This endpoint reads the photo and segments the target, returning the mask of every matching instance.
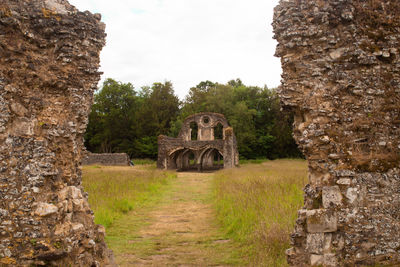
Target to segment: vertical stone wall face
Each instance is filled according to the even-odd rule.
[[[0,0],[0,265],[25,266],[47,265],[62,266],[104,266],[112,263],[104,241],[104,228],[94,225],[93,214],[88,205],[86,193],[82,190],[80,164],[82,155],[83,137],[94,90],[99,79],[99,53],[105,42],[104,24],[100,22],[100,16],[78,11],[65,0]]]
[[[131,162],[129,155],[125,153],[91,153],[89,152],[84,155],[82,159],[82,165],[91,165],[98,164],[108,166],[130,166]]]
[[[274,23],[275,38],[279,41],[275,55],[281,58],[283,71],[280,95],[284,106],[296,112],[294,135],[309,163],[309,184],[305,189],[305,206],[298,213],[295,230],[292,236],[292,248],[287,251],[289,263],[294,266],[318,265],[327,266],[341,266],[372,265],[376,263],[400,264],[400,173],[399,169],[400,143],[400,63],[399,59],[400,37],[400,5],[399,1],[329,0],[281,0],[280,5],[275,8]]]

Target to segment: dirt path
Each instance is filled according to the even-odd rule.
[[[230,266],[239,264],[232,242],[223,238],[219,232],[216,224],[215,215],[211,205],[212,173],[178,173],[178,178],[174,181],[151,209],[142,209],[123,218],[110,230],[108,239],[110,246],[114,249],[117,262],[122,266]]]

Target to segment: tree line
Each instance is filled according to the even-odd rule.
[[[287,157],[300,157],[301,155],[292,137],[292,114],[280,109],[278,96],[276,90],[265,87],[249,86],[244,85],[240,79],[232,80],[225,84],[216,83],[209,81],[200,82],[197,86],[190,88],[189,92],[183,101],[176,96],[171,82],[155,83],[150,87],[146,86],[137,90],[131,83],[123,83],[107,78],[95,96],[85,137],[85,145],[89,151],[97,153],[115,153],[124,152],[129,154],[131,158],[157,158],[157,137],[161,134],[177,137],[184,120],[189,115],[200,112],[214,112],[224,114],[230,124],[233,128],[237,138],[240,157],[247,159],[266,158],[272,159]]]

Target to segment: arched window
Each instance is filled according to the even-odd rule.
[[[214,137],[215,141],[217,139],[223,139],[223,128],[222,124],[218,123],[214,128]]]
[[[197,123],[193,121],[193,122],[190,123],[191,133],[191,140],[197,140],[198,138],[198,127]]]

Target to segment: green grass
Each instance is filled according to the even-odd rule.
[[[98,166],[84,166],[83,171],[83,183],[85,190],[89,192],[89,202],[95,213],[95,222],[104,225],[107,229],[107,243],[120,259],[131,253],[148,257],[164,253],[186,253],[186,247],[182,247],[173,234],[156,236],[142,234],[154,223],[151,215],[161,207],[166,213],[159,218],[169,217],[176,209],[175,205],[193,201],[205,204],[212,202],[217,216],[215,230],[203,230],[211,237],[199,237],[198,241],[205,241],[198,244],[194,242],[197,237],[193,237],[192,248],[200,253],[197,260],[201,262],[201,254],[207,254],[210,262],[217,262],[229,265],[252,266],[287,266],[284,252],[289,246],[289,236],[293,229],[298,209],[303,205],[302,189],[307,179],[306,160],[277,160],[273,161],[257,160],[253,162],[248,161],[239,168],[222,170],[215,173],[214,178],[210,177],[211,187],[201,183],[197,184],[200,178],[193,174],[176,178],[176,173],[157,170],[154,163],[149,165],[138,165],[134,167]],[[158,247],[170,247],[176,248],[170,252],[158,252]],[[232,239],[233,243],[214,243],[218,239]],[[213,247],[209,252],[208,246]],[[190,218],[196,216],[188,214]],[[225,250],[231,251],[224,254]],[[226,259],[221,259],[226,254]],[[189,253],[187,259],[180,260],[189,260]],[[169,207],[170,211],[165,210]]]
[[[306,160],[276,160],[253,164],[247,164],[237,169],[229,169],[220,171],[215,174],[214,188],[215,194],[215,203],[218,219],[222,226],[222,230],[231,238],[241,244],[243,257],[248,257],[250,266],[287,266],[285,254],[285,250],[289,247],[289,236],[293,229],[297,214],[297,210],[303,205],[303,194],[302,190],[307,180]]]
[[[269,161],[268,159],[240,159],[239,162],[240,165],[251,164],[259,164]]]
[[[89,203],[95,214],[95,223],[100,224],[108,228],[112,225],[114,221],[118,219],[123,215],[134,209],[142,206],[149,202],[154,201],[156,195],[160,193],[164,186],[168,184],[170,180],[177,176],[173,173],[156,170],[154,166],[147,165],[132,167],[110,166],[83,166],[83,184],[84,188],[89,194]]]
[[[132,161],[134,164],[135,165],[155,165],[156,163],[156,161],[152,159],[132,159]]]

